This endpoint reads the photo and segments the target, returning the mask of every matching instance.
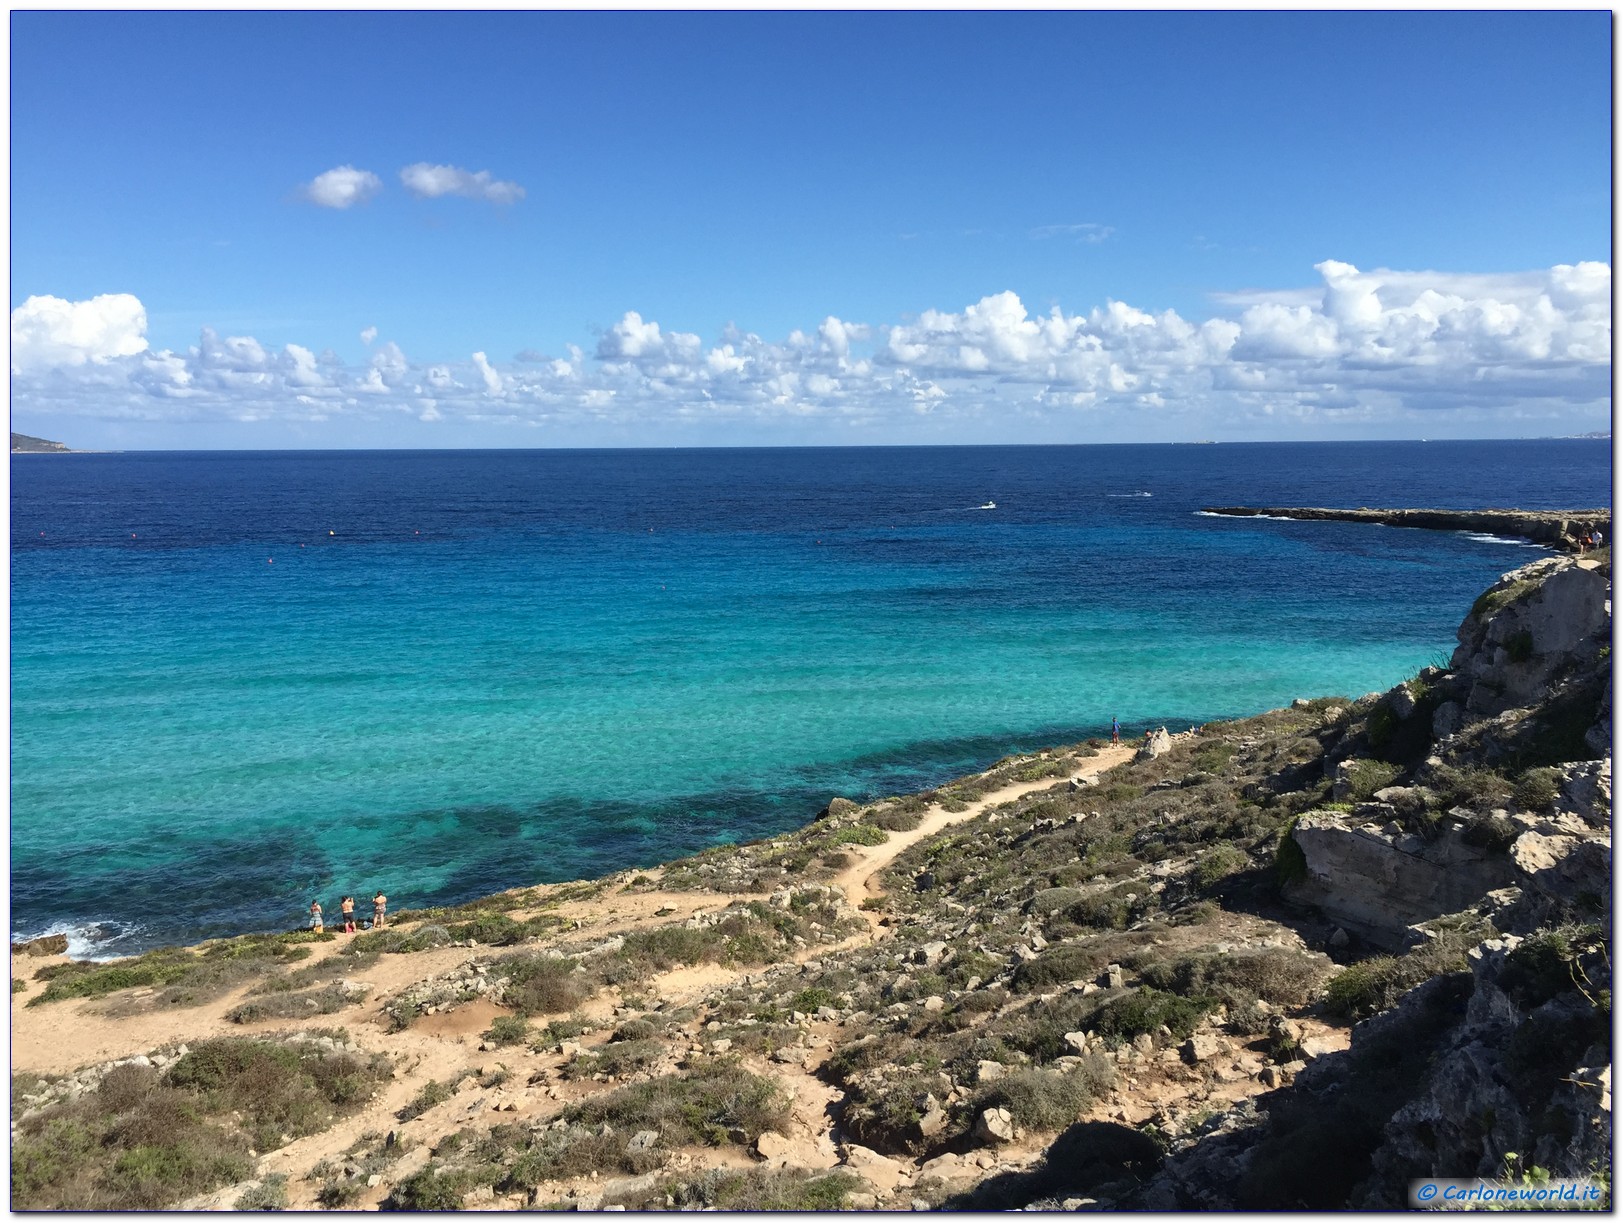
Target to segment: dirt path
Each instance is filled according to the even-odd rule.
[[[292,1207],[312,1208],[316,1185],[303,1177],[321,1159],[332,1159],[362,1132],[399,1130],[405,1147],[428,1142],[481,1116],[528,1122],[551,1119],[571,1101],[607,1088],[602,1084],[562,1080],[563,1055],[516,1046],[481,1053],[481,1033],[502,1009],[481,1000],[420,1020],[404,1032],[386,1032],[381,1003],[415,983],[491,954],[492,948],[454,946],[406,955],[387,955],[353,975],[373,988],[370,1002],[322,1021],[347,1026],[360,1048],[398,1056],[397,1074],[339,1133],[315,1134],[264,1155],[259,1172],[287,1174]],[[252,983],[201,1007],[116,1017],[100,1013],[104,999],[25,1009],[22,1004],[39,989],[31,983],[28,992],[13,997],[13,1068],[60,1074],[94,1061],[137,1054],[169,1042],[225,1035],[293,1031],[309,1025],[282,1020],[248,1025],[230,1024],[223,1015],[245,995]],[[1055,778],[1001,787],[956,814],[932,805],[915,829],[890,833],[883,845],[847,847],[855,861],[829,880],[866,919],[868,928],[837,944],[805,948],[785,961],[794,964],[886,938],[878,913],[861,908],[862,902],[883,893],[882,874],[907,849],[1009,801],[1056,785]],[[705,892],[608,891],[546,910],[566,922],[565,936],[605,938],[655,922],[674,922],[737,902],[741,897]],[[832,1167],[838,1159],[832,1131],[838,1093],[815,1076],[830,1042],[815,1040],[801,1066],[747,1059],[751,1069],[777,1078],[794,1094],[790,1138],[803,1166]],[[677,1008],[691,1006],[744,978],[746,971],[712,963],[673,969],[638,982],[638,994]],[[470,1077],[453,1096],[409,1123],[400,1123],[395,1114],[433,1079],[441,1082],[503,1066],[511,1073],[506,1082],[486,1089]],[[604,1039],[620,993],[609,988],[580,1008],[601,1029],[587,1046]],[[1085,761],[1081,776],[1091,779],[1133,757],[1134,747],[1107,747]],[[701,1037],[697,1020],[671,1042],[677,1048]],[[310,965],[340,952],[342,941],[317,948]],[[357,1205],[374,1205],[389,1189],[383,1183]]]
[[[881,846],[857,847],[858,860],[835,876],[830,883],[843,891],[851,905],[860,909],[862,902],[883,892],[877,878],[903,853],[917,843],[936,836],[955,824],[970,820],[1001,804],[1055,785],[1055,779],[1049,778],[1034,782],[1013,784],[988,794],[962,812],[953,813],[936,806],[929,808],[917,829],[892,834]],[[1136,749],[1128,746],[1105,747],[1085,762],[1086,767],[1076,776],[1093,781],[1102,773],[1131,759]],[[879,919],[876,914],[863,910],[874,928],[878,928]]]

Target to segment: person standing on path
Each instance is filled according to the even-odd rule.
[[[385,926],[385,921],[387,897],[380,889],[373,898],[374,913],[372,928],[377,929]]]
[[[354,912],[355,906],[354,896],[345,895],[341,902],[341,912],[343,920],[343,930],[347,933],[355,933],[356,929]]]
[[[1113,745],[1119,745],[1120,741],[1120,726],[1118,718],[1113,714],[1111,730],[1111,741]]]
[[[310,918],[310,928],[312,932],[319,934],[324,932],[322,908],[318,900],[313,900],[309,906]]]

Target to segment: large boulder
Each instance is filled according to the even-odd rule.
[[[37,957],[66,954],[68,947],[68,938],[66,934],[56,934],[39,937],[22,943],[11,943],[11,951],[13,955],[24,954]]]
[[[1516,882],[1516,872],[1507,854],[1467,843],[1459,826],[1446,827],[1435,840],[1361,823],[1357,813],[1309,812],[1299,818],[1291,834],[1305,861],[1306,875],[1285,885],[1285,895],[1294,902],[1315,906],[1341,926],[1378,945],[1399,948],[1409,940],[1408,927],[1429,918],[1463,910],[1490,891]]]
[[[1014,1141],[1015,1134],[1012,1114],[1006,1108],[988,1108],[982,1112],[977,1119],[974,1132],[976,1138],[984,1142],[1003,1144]]]
[[[1172,748],[1172,738],[1164,726],[1147,733],[1135,757],[1139,761],[1154,759]]]

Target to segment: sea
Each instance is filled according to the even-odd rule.
[[[112,453],[11,458],[11,937],[67,932],[73,954],[103,958],[202,938],[298,926],[311,900],[387,892],[393,909],[459,902],[514,886],[595,876],[797,827],[837,795],[863,800],[935,786],[1013,753],[1105,734],[1114,715],[1129,737],[1260,712],[1300,697],[1380,691],[1451,654],[1458,624],[1482,588],[1543,550],[1509,538],[1362,525],[1203,516],[1211,505],[1578,508],[1610,504],[1610,443],[1577,440],[901,448]]]

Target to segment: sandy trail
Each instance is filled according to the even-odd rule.
[[[482,1000],[418,1020],[405,1032],[387,1033],[381,1002],[415,983],[507,949],[454,946],[406,955],[388,955],[352,975],[373,988],[365,1006],[303,1023],[278,1020],[239,1026],[223,1016],[246,996],[253,982],[203,1006],[118,1017],[100,1013],[107,1000],[85,1000],[29,1009],[22,1005],[44,987],[31,981],[27,992],[12,996],[12,1068],[62,1074],[92,1062],[141,1053],[172,1042],[219,1036],[297,1031],[312,1026],[346,1026],[360,1048],[398,1056],[397,1073],[364,1108],[335,1131],[300,1139],[261,1157],[260,1173],[288,1173],[293,1208],[312,1207],[316,1185],[301,1178],[322,1158],[333,1158],[362,1132],[400,1130],[404,1146],[413,1146],[482,1116],[508,1121],[532,1121],[557,1115],[572,1099],[606,1089],[602,1083],[562,1081],[563,1056],[515,1047],[480,1053],[481,1033],[503,1009]],[[881,873],[909,848],[1010,800],[1055,786],[1056,778],[1003,786],[956,814],[932,805],[916,829],[891,833],[882,845],[847,847],[855,861],[829,880],[867,920],[867,929],[838,943],[804,948],[785,962],[797,963],[887,937],[879,913],[859,908],[863,901],[882,894]],[[566,922],[565,936],[604,938],[654,922],[676,922],[745,898],[708,892],[605,891],[546,910]],[[814,1074],[828,1049],[820,1040],[803,1065],[785,1065],[748,1057],[749,1069],[777,1078],[793,1092],[792,1140],[810,1167],[836,1163],[831,1106],[839,1095]],[[746,970],[702,963],[658,974],[638,983],[637,994],[671,1008],[690,1006],[746,976]],[[456,1094],[412,1122],[400,1123],[395,1115],[431,1078],[445,1082],[466,1071],[505,1065],[513,1074],[507,1083],[485,1089],[468,1080]],[[587,1045],[600,1043],[620,997],[607,989],[581,1006],[582,1014],[600,1026]],[[1134,756],[1135,747],[1106,747],[1084,761],[1080,776],[1092,779]],[[340,952],[342,940],[317,947],[305,966]],[[358,1206],[374,1205],[387,1191],[387,1184],[367,1193]],[[687,1039],[700,1038],[695,1020]]]
[[[919,842],[936,836],[955,824],[970,820],[1001,804],[1034,792],[1051,788],[1057,782],[1052,777],[1034,782],[1012,784],[990,793],[961,812],[953,813],[934,805],[927,811],[919,826],[911,831],[892,833],[885,843],[871,847],[855,847],[859,860],[835,876],[831,883],[842,890],[853,907],[860,907],[863,901],[884,892],[877,879],[901,854]],[[1131,759],[1137,748],[1124,745],[1105,747],[1084,762],[1085,767],[1074,776],[1095,781],[1100,774]],[[880,920],[877,914],[864,910],[872,926],[877,930]]]

